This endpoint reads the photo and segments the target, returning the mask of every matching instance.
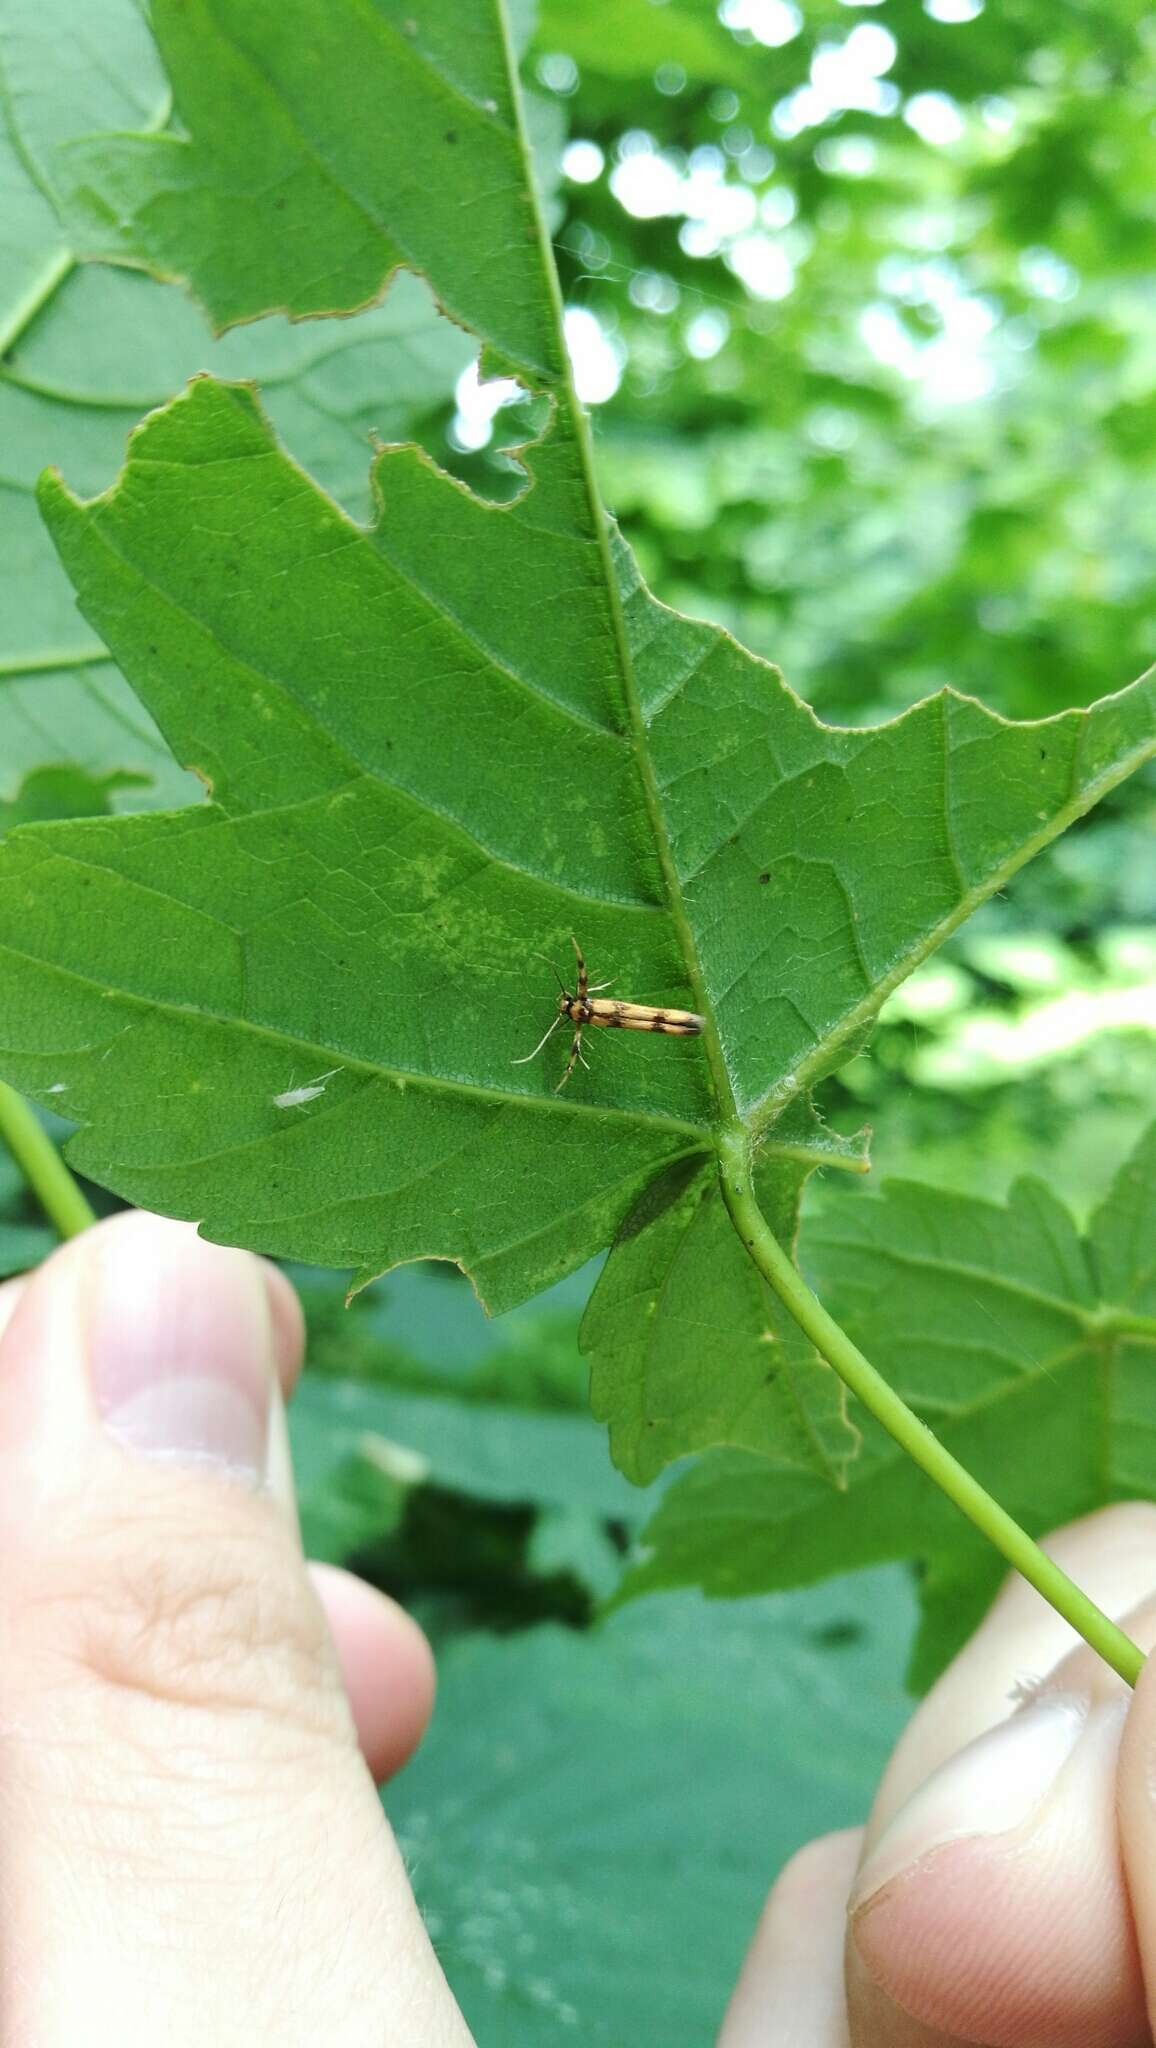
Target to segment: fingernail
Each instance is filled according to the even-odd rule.
[[[951,1840],[1009,1833],[1023,1825],[1044,1802],[1089,1721],[1089,1699],[1075,1694],[1045,1695],[969,1745],[936,1772],[895,1815],[869,1853],[858,1874],[849,1903],[854,1913],[882,1888]]]
[[[264,1476],[275,1337],[261,1265],[245,1253],[207,1244],[186,1227],[145,1215],[133,1215],[95,1234],[89,1312],[90,1365],[97,1403],[107,1428],[122,1443],[153,1458],[221,1469],[254,1483]]]

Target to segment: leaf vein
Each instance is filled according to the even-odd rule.
[[[490,1106],[526,1109],[602,1121],[649,1125],[691,1138],[697,1145],[706,1142],[707,1127],[652,1111],[583,1102],[581,1098],[531,1094],[390,1066],[350,1052],[333,1043],[325,1043],[257,1022],[251,1018],[216,1012],[204,1005],[140,996],[126,989],[110,989],[107,982],[81,970],[62,966],[5,942],[0,944],[0,956],[29,965],[41,972],[90,988],[131,1008],[178,1018],[198,1018],[216,1027],[238,1030],[268,1043],[310,1056],[336,1056],[345,1068],[402,1086],[454,1094]]]

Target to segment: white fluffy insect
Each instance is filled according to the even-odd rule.
[[[307,1104],[324,1094],[327,1082],[340,1070],[334,1069],[297,1088],[293,1086],[272,1098],[272,1107],[284,1110],[304,1108]]]

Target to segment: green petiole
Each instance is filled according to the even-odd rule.
[[[52,1223],[65,1239],[78,1234],[97,1220],[92,1210],[65,1163],[24,1098],[5,1083],[0,1083],[0,1140],[5,1143]]]
[[[767,1225],[758,1206],[752,1182],[749,1139],[743,1130],[723,1132],[719,1149],[722,1192],[731,1218],[751,1258],[797,1323],[850,1390],[913,1459],[1012,1565],[1129,1685],[1134,1685],[1144,1662],[1142,1652],[1042,1550],[911,1411],[819,1302]]]

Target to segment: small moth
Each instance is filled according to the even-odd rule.
[[[563,1018],[567,1018],[576,1026],[567,1064],[554,1092],[559,1092],[569,1079],[577,1062],[589,1066],[580,1048],[584,1027],[618,1028],[677,1036],[699,1035],[704,1027],[704,1018],[692,1012],[670,1008],[659,1008],[625,1001],[600,999],[600,992],[611,986],[611,982],[589,985],[586,963],[576,938],[571,935],[577,966],[577,984],[575,993],[568,990],[553,964],[547,959],[559,983],[558,1013],[532,1053],[515,1060],[513,1064],[523,1064],[535,1059]]]

